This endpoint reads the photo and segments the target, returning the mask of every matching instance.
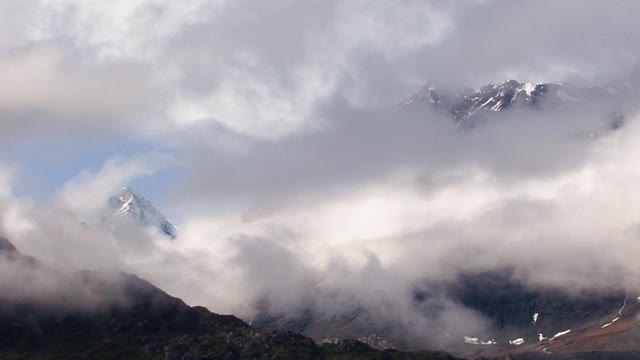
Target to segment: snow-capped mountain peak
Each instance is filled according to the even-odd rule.
[[[460,125],[464,125],[481,110],[496,112],[505,110],[517,105],[536,105],[542,97],[551,90],[556,91],[561,86],[556,84],[545,84],[523,83],[513,80],[508,80],[498,83],[490,83],[478,89],[463,89],[456,91],[436,88],[430,85],[424,87],[419,91],[403,101],[400,105],[422,104],[426,103],[438,108],[444,108],[448,110],[452,118]]]
[[[620,112],[624,107],[624,102],[628,95],[634,91],[635,87],[630,82],[612,82],[605,86],[596,86],[588,87],[572,86],[560,83],[542,83],[520,82],[511,79],[496,83],[492,82],[479,88],[466,88],[452,89],[436,87],[430,84],[424,86],[418,91],[398,104],[400,108],[414,109],[426,106],[434,110],[448,114],[458,127],[468,129],[474,128],[501,113],[512,110],[516,111],[524,109],[546,110],[576,108],[586,108],[594,104],[600,104],[593,110],[602,111],[601,120],[606,128],[587,132],[596,136],[600,132],[619,129],[624,123],[624,115]]]
[[[128,187],[124,187],[116,194],[109,199],[109,207],[112,213],[105,221],[110,222],[116,219],[121,218],[127,218],[132,220],[141,225],[151,227],[156,229],[161,233],[173,239],[177,238],[177,233],[175,228],[160,211],[155,208],[151,203],[142,196],[138,194]]]

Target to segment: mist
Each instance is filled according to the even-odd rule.
[[[640,49],[635,16],[640,6],[633,1],[539,1],[523,4],[507,1],[413,1],[369,3],[358,1],[278,1],[265,4],[243,1],[186,1],[182,7],[167,1],[116,1],[110,10],[98,1],[3,2],[0,29],[0,147],[23,141],[38,150],[39,142],[74,144],[94,138],[107,143],[144,143],[152,151],[125,151],[114,145],[112,155],[80,170],[62,182],[44,181],[50,190],[45,198],[32,196],[21,189],[25,164],[17,154],[0,166],[0,231],[23,253],[64,274],[90,269],[134,273],[191,305],[203,305],[218,313],[232,313],[248,321],[262,314],[295,314],[311,309],[320,317],[356,312],[374,314],[383,326],[387,321],[411,343],[428,333],[430,343],[444,345],[443,333],[487,333],[492,328],[487,319],[442,295],[416,306],[415,289],[455,282],[461,274],[511,269],[514,279],[533,288],[563,289],[572,293],[639,288],[637,267],[640,206],[633,196],[640,174],[636,164],[640,126],[634,81]],[[471,130],[458,128],[449,115],[426,106],[408,108],[396,105],[426,84],[453,90],[511,79],[592,87],[619,83],[632,84],[629,91],[612,101],[597,101],[541,111],[524,109],[498,113]],[[128,183],[161,184],[167,172],[181,175],[153,199],[179,229],[175,242],[130,224],[106,230],[97,221],[109,196]],[[22,293],[51,299],[49,286],[60,287],[59,281],[29,281]],[[605,117],[612,112],[624,112],[624,127],[609,132]],[[15,285],[7,270],[0,272],[2,289]]]

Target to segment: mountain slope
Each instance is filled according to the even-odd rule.
[[[523,359],[521,360],[546,358],[555,359],[635,359],[640,358],[640,347],[638,343],[640,336],[640,305],[635,297],[628,296],[624,306],[610,314],[598,317],[594,316],[589,318],[572,328],[564,331],[554,337],[550,337],[521,346],[502,350],[503,354],[507,353],[510,359]],[[502,355],[494,357],[501,360],[507,356]],[[487,357],[491,357],[490,352],[486,352]],[[498,353],[494,350],[493,355]]]
[[[325,346],[318,346],[309,338],[289,332],[255,329],[233,316],[215,314],[202,307],[191,307],[136,276],[128,274],[84,271],[66,277],[60,294],[67,305],[73,303],[78,306],[61,306],[58,300],[28,297],[6,298],[0,295],[0,359],[165,359],[170,360],[211,359],[455,359],[449,355],[439,352],[402,353],[394,350],[379,351],[357,341],[345,341]],[[26,266],[22,259],[27,259],[6,239],[0,238],[0,267],[11,266],[14,271],[26,271],[36,269],[31,265]],[[5,278],[10,275],[2,273]]]
[[[321,314],[309,308],[301,314],[263,314],[254,321],[254,325],[284,330],[294,329],[319,341],[330,342],[350,337],[355,337],[375,347],[397,346],[403,349],[419,349],[425,347],[427,336],[447,335],[428,347],[435,347],[465,358],[500,358],[517,355],[526,359],[537,354],[542,354],[553,360],[555,355],[601,352],[614,353],[622,359],[629,354],[640,350],[640,304],[636,296],[619,289],[596,292],[572,293],[559,289],[532,288],[518,281],[508,268],[497,271],[462,274],[450,282],[434,284],[428,283],[414,289],[414,313],[416,317],[410,320],[416,323],[433,321],[433,327],[416,333],[409,330],[410,325],[394,318],[387,318],[364,307],[341,308],[342,312],[331,314]],[[452,328],[431,319],[436,319],[443,310],[438,301],[444,297],[466,311],[474,312],[487,320],[490,326],[477,333],[472,330],[473,326]]]

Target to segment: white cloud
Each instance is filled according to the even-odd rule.
[[[138,0],[128,1],[118,0],[107,3],[96,0],[43,0],[34,16],[36,20],[28,29],[32,39],[39,41],[56,39],[56,37],[70,37],[78,47],[95,49],[104,61],[135,58],[146,59],[157,54],[158,48],[162,46],[164,40],[179,31],[186,25],[196,23],[204,16],[212,13],[205,11],[206,6],[216,3],[202,0],[189,0],[178,3],[164,0]]]
[[[114,194],[134,178],[152,174],[167,160],[163,154],[147,154],[129,159],[115,158],[107,160],[98,171],[86,170],[67,182],[57,195],[56,201],[61,201],[65,207],[80,216],[91,213],[103,208],[110,196]]]
[[[138,73],[139,69],[128,64],[103,67],[84,64],[78,58],[80,53],[55,44],[23,48],[0,56],[0,111],[5,118],[3,127],[27,127],[48,122],[56,122],[62,125],[70,123],[75,128],[101,127],[98,121],[109,120],[122,123],[121,117],[131,116],[145,106],[144,94],[146,91],[143,77]]]

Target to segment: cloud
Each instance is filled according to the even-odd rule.
[[[357,1],[346,4],[337,2],[314,2],[303,4],[287,1],[280,1],[265,7],[247,2],[238,2],[223,19],[217,17],[190,27],[176,37],[176,46],[181,50],[175,65],[182,70],[180,82],[183,91],[169,110],[170,116],[181,124],[192,124],[204,121],[214,121],[241,133],[268,139],[279,138],[293,133],[317,128],[323,119],[316,109],[337,94],[345,96],[355,105],[370,104],[369,89],[360,88],[369,84],[371,73],[362,74],[360,64],[370,61],[364,57],[369,55],[386,63],[413,50],[432,45],[442,38],[448,29],[448,14],[430,3],[408,1],[399,8],[390,3],[373,6]]]
[[[30,207],[30,201],[18,199],[14,196],[14,183],[17,171],[15,166],[10,166],[2,164],[0,168],[0,236],[21,232],[33,228],[34,224],[25,214],[26,210]]]
[[[89,169],[68,180],[52,198],[35,201],[27,197],[16,196],[9,184],[5,184],[3,191],[6,195],[1,198],[2,224],[3,235],[9,238],[24,253],[35,257],[49,266],[67,272],[85,269],[132,270],[126,265],[129,258],[134,258],[141,253],[152,252],[157,235],[127,222],[114,229],[105,226],[102,219],[108,203],[107,199],[134,178],[150,175],[168,162],[168,157],[158,153],[149,153],[130,158],[114,158],[106,160],[99,170]]]
[[[131,180],[137,177],[151,174],[167,163],[167,157],[159,153],[150,153],[128,159],[116,158],[108,159],[98,171],[86,170],[68,181],[56,196],[56,201],[62,202],[64,207],[79,215],[86,214],[102,209],[107,202],[108,198],[114,194]]]
[[[634,2],[538,1],[524,4],[505,1],[384,1],[380,3],[315,1],[306,2],[190,1],[181,4],[158,0],[116,1],[107,5],[99,1],[50,0],[38,2],[3,2],[0,18],[0,136],[5,142],[19,138],[37,148],[42,137],[63,143],[94,136],[107,143],[145,142],[172,149],[169,169],[185,180],[166,192],[169,210],[180,214],[180,237],[174,242],[164,242],[131,227],[116,235],[80,225],[82,216],[96,216],[107,197],[133,177],[152,175],[169,160],[154,153],[110,160],[86,170],[60,186],[50,200],[16,195],[8,179],[21,179],[11,171],[0,171],[1,228],[25,252],[67,270],[83,268],[118,268],[135,272],[189,302],[251,318],[266,300],[275,312],[312,305],[321,315],[361,306],[385,319],[396,319],[410,333],[419,334],[432,323],[485,327],[483,319],[443,297],[432,302],[442,316],[423,318],[411,295],[416,283],[454,280],[459,273],[510,267],[523,283],[534,286],[602,289],[613,284],[637,288],[637,206],[632,196],[639,177],[636,169],[638,125],[634,93],[616,101],[585,103],[559,109],[501,112],[471,131],[461,131],[444,115],[425,108],[401,109],[392,106],[427,82],[453,88],[512,78],[605,86],[609,80],[625,81],[639,54]],[[604,132],[603,118],[612,111],[625,112],[625,126],[614,132]],[[594,132],[602,134],[594,140],[584,135]],[[10,18],[25,20],[22,27]]]
[[[8,91],[2,107],[12,110],[11,118],[37,114],[50,118],[80,117],[84,121],[74,121],[73,128],[116,130],[125,125],[132,133],[163,137],[215,124],[252,137],[276,139],[301,132],[318,131],[328,120],[325,110],[345,103],[359,108],[393,104],[426,82],[469,85],[516,76],[523,80],[592,82],[609,80],[624,75],[637,60],[632,15],[634,4],[621,0],[614,6],[609,4],[541,1],[521,7],[504,1],[458,1],[445,4],[429,1],[382,2],[373,6],[362,1],[338,2],[313,1],[304,4],[283,0],[267,5],[243,1],[187,1],[178,6],[171,2],[157,0],[117,1],[107,7],[99,1],[50,0],[37,3],[26,2],[7,7],[6,17],[22,19],[23,24],[4,46],[9,52],[3,55],[4,75],[22,91]],[[14,128],[26,121],[12,121]]]
[[[31,46],[15,49],[0,56],[0,112],[4,120],[0,124],[4,137],[10,137],[21,133],[38,134],[46,138],[61,137],[69,137],[71,132],[95,134],[123,126],[135,116],[148,112],[148,103],[145,97],[153,93],[145,84],[144,72],[136,65],[124,63],[107,65],[87,64],[92,59],[80,59],[83,55],[66,44],[52,43]],[[48,135],[39,132],[44,126],[50,129]]]

